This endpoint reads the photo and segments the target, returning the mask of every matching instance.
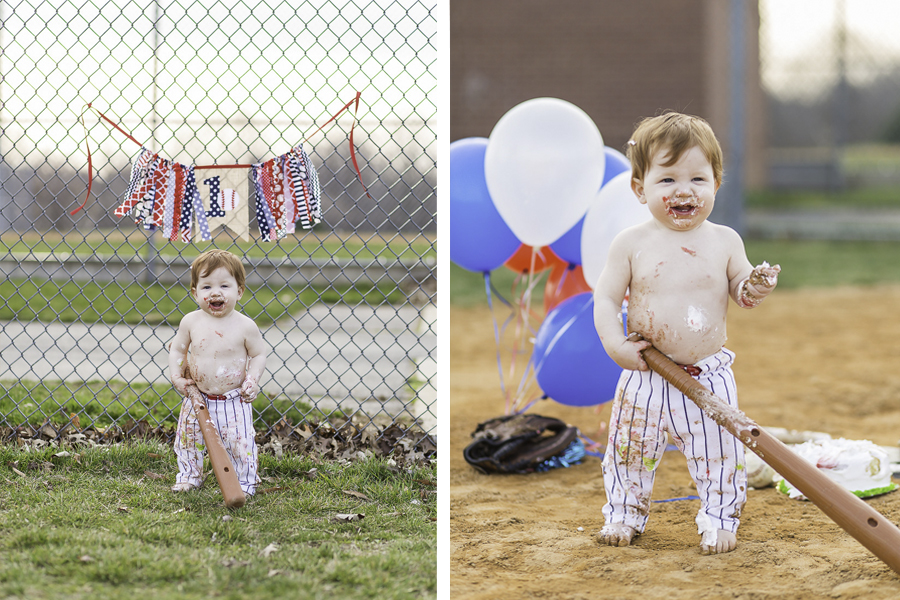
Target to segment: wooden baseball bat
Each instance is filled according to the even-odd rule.
[[[187,386],[187,392],[200,427],[211,464],[222,494],[225,504],[229,508],[238,508],[244,505],[246,501],[245,495],[239,484],[236,472],[232,463],[228,456],[222,439],[210,419],[209,412],[199,388],[192,384]]]
[[[823,474],[813,465],[796,455],[782,443],[739,410],[728,405],[656,348],[650,345],[642,354],[647,365],[688,397],[719,425],[733,435],[799,490],[831,519],[896,572],[900,575],[900,530],[890,521],[859,498]]]

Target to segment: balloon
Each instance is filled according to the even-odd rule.
[[[601,186],[606,184],[616,176],[625,171],[631,171],[631,164],[629,159],[623,154],[613,148],[604,147],[605,165],[604,177]]]
[[[626,228],[646,221],[652,218],[649,210],[645,204],[641,204],[631,189],[631,174],[629,170],[618,175],[603,187],[586,213],[581,244],[582,263],[586,282],[593,288],[605,265],[609,247],[615,237]]]
[[[568,264],[563,263],[553,267],[545,285],[544,296],[544,303],[545,313],[548,313],[560,303],[565,300],[580,293],[592,291],[590,286],[585,282],[582,265]]]
[[[561,237],[550,245],[551,249],[561,258],[569,263],[582,264],[581,251],[581,243],[582,229],[584,222],[584,215],[576,224]],[[604,150],[605,158],[605,167],[603,180],[601,186],[605,185],[614,177],[622,172],[631,170],[630,161],[620,152],[607,146]]]
[[[530,246],[522,244],[519,248],[503,265],[515,272],[525,274],[531,269],[532,264],[532,253],[534,253],[534,273],[559,265],[564,264],[558,256],[548,247],[540,248],[536,250]]]
[[[495,208],[488,191],[484,176],[484,157],[488,142],[487,138],[465,138],[451,143],[449,155],[450,260],[469,271],[486,272],[501,266],[516,250],[521,244]]]
[[[593,323],[593,299],[591,293],[582,293],[565,300],[549,313],[543,322],[536,337],[532,358],[538,384],[545,394],[559,403],[571,406],[590,406],[610,401],[614,396],[617,382],[622,369],[605,353]]]
[[[555,241],[581,218],[602,182],[605,167],[604,148],[601,134],[589,116],[573,104],[554,98],[536,98],[515,106],[498,121],[490,135],[484,167],[487,186],[497,209],[516,236],[525,244],[540,247]]]

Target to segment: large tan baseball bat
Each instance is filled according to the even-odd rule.
[[[208,409],[200,391],[194,384],[187,385],[187,391],[200,427],[213,471],[219,484],[225,504],[228,508],[238,508],[244,505],[246,501],[245,495],[240,486],[234,466],[228,456],[222,439],[211,421]]]
[[[696,403],[702,411],[739,440],[799,490],[837,524],[900,575],[900,530],[890,521],[859,498],[820,472],[816,467],[796,455],[782,443],[739,410],[730,406],[688,374],[684,370],[654,347],[643,350],[643,357],[648,366]]]

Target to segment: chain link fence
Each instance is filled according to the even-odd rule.
[[[167,376],[167,347],[182,316],[198,307],[189,294],[191,260],[209,247],[228,249],[242,259],[249,278],[239,309],[257,321],[269,349],[263,392],[255,402],[257,429],[303,421],[327,424],[346,418],[359,428],[399,425],[436,433],[435,210],[436,141],[434,0],[212,0],[6,1],[0,2],[0,128],[0,267],[3,302],[0,314],[0,425],[38,427],[47,421],[126,430],[144,421],[153,427],[175,424],[180,401]],[[237,190],[249,231],[219,228],[210,241],[180,242],[113,214],[126,194],[139,144],[170,161],[184,165],[259,164],[303,144],[321,184],[322,223],[272,242],[260,234],[251,186]],[[359,102],[328,121],[360,91]]]

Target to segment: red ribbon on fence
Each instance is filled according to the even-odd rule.
[[[79,117],[85,132],[85,144],[87,149],[88,165],[88,185],[85,198],[81,205],[72,211],[69,215],[74,215],[84,208],[90,196],[92,185],[92,157],[88,142],[87,129],[84,119],[86,109],[92,109],[92,103],[88,103]],[[354,117],[357,116],[358,108],[361,92],[357,91],[354,99],[346,104],[311,134],[305,137],[303,141],[308,141],[312,136],[321,131],[330,123],[334,121],[345,111],[354,106]],[[354,130],[357,120],[355,117],[349,133],[349,141],[351,160],[360,182],[368,197],[372,198],[362,179],[361,172],[358,165],[353,137]],[[115,122],[95,108],[101,118],[140,147],[145,147],[137,139],[123,129]],[[235,164],[233,165],[209,165],[195,166],[196,169],[245,168],[253,167],[249,164]]]

